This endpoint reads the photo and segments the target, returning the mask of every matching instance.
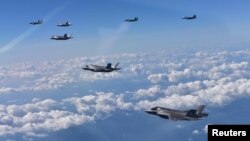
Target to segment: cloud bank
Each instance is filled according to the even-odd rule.
[[[31,93],[35,93],[44,92],[52,90],[56,91],[71,84],[81,87],[78,83],[86,82],[95,84],[101,80],[104,84],[119,81],[130,82],[133,87],[122,86],[126,89],[120,89],[114,84],[106,88],[101,91],[97,91],[98,87],[93,86],[89,91],[80,92],[76,97],[71,95],[66,98],[46,98],[42,100],[36,99],[19,104],[4,104],[0,105],[0,136],[13,135],[20,133],[28,136],[43,135],[50,131],[57,131],[68,128],[72,126],[79,126],[89,122],[93,122],[111,115],[116,111],[135,111],[147,109],[153,106],[166,106],[170,108],[192,108],[200,104],[204,104],[211,107],[222,106],[240,98],[249,97],[250,93],[250,68],[249,61],[250,51],[242,50],[243,51],[205,52],[184,53],[174,54],[165,51],[133,54],[123,54],[106,56],[86,57],[65,60],[24,63],[0,66],[0,94],[2,97],[14,94],[19,93],[25,96]],[[119,60],[122,70],[116,72],[106,73],[95,73],[82,70],[81,68],[87,64],[97,64],[104,65],[111,60]],[[194,130],[193,134],[199,134],[200,132]]]

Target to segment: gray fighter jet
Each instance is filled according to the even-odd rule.
[[[196,17],[198,16],[194,15],[190,17],[188,16],[186,16],[181,19],[183,19],[190,20],[198,18]]]
[[[117,68],[117,67],[119,64],[120,63],[116,63],[116,64],[113,68],[111,63],[108,63],[107,66],[91,65],[93,64],[87,65],[81,69],[88,70],[94,72],[110,72],[118,70],[122,69],[121,68]]]
[[[29,23],[33,25],[42,24],[42,20],[40,20],[31,22]]]
[[[134,17],[134,19],[127,19],[123,21],[130,22],[134,22],[138,21],[138,17]]]
[[[57,26],[64,27],[71,26],[73,24],[71,23],[67,21],[68,22],[57,24]]]
[[[197,109],[183,110],[185,111],[171,109],[162,107],[154,107],[149,110],[144,111],[150,114],[156,115],[162,118],[171,120],[175,121],[180,120],[199,120],[200,118],[208,116],[208,113],[202,113],[202,112],[205,107],[205,105],[199,105]]]
[[[49,39],[58,40],[67,40],[73,38],[71,35],[66,34],[62,35],[64,36],[54,35]]]

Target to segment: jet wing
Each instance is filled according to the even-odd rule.
[[[185,116],[184,119],[189,120],[200,120],[200,118],[197,118]]]
[[[180,118],[181,120],[181,117],[176,115],[173,115],[173,114],[169,116],[169,119],[175,121],[179,120]]]
[[[104,68],[102,66],[94,65],[91,64],[90,67],[93,68]]]
[[[171,120],[176,121],[180,119],[185,118],[183,117],[182,116],[178,114],[172,113],[172,111],[170,112],[164,111],[160,111],[156,113],[158,114],[156,115],[162,116],[166,116]]]
[[[94,70],[103,70],[105,68],[103,66],[93,65],[92,64],[88,67]]]
[[[159,111],[158,110],[157,115],[162,116],[166,116],[170,117],[171,115],[172,114],[165,111]]]

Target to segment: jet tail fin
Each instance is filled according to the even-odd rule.
[[[198,106],[198,107],[196,111],[196,115],[201,115],[201,114],[205,107],[205,105],[202,105]]]
[[[119,63],[118,61],[114,67],[116,70],[117,68],[119,64]]]
[[[66,32],[64,35],[65,38],[72,38],[72,34],[68,35]]]
[[[112,64],[110,63],[108,63],[106,67],[107,69],[111,69]]]

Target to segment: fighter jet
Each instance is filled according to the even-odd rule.
[[[109,63],[105,66],[93,65],[92,64],[88,65],[87,65],[81,69],[88,70],[94,72],[110,72],[118,70],[122,69],[121,68],[117,68],[117,67],[119,64],[120,63],[116,63],[116,64],[113,68],[112,65],[113,64]]]
[[[200,118],[208,116],[208,113],[202,113],[202,112],[205,107],[205,105],[199,105],[197,109],[183,110],[185,111],[171,109],[162,107],[154,107],[149,110],[144,111],[150,114],[156,115],[162,118],[167,119],[174,121],[181,120],[189,120],[187,121],[194,120],[199,120]]]
[[[127,19],[123,21],[130,22],[134,22],[138,21],[138,17],[134,17],[134,19]]]
[[[73,24],[71,23],[67,21],[68,22],[57,24],[57,26],[65,27],[70,26]]]
[[[39,24],[42,24],[42,20],[40,20],[31,22],[29,23],[33,25]]]
[[[186,16],[181,19],[183,19],[190,20],[198,18],[196,17],[198,16],[194,15],[190,17],[188,16]]]
[[[71,35],[65,34],[63,36],[55,35],[50,38],[50,39],[57,40],[67,40],[73,38]]]

